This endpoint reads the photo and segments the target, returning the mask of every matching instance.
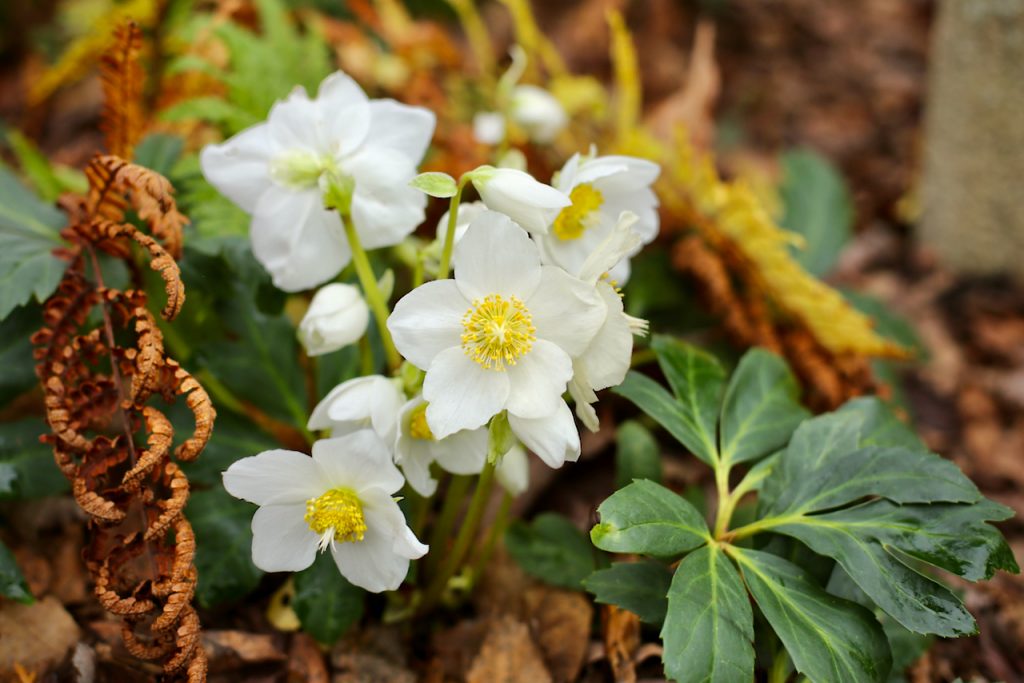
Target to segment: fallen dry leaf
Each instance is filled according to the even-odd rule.
[[[636,683],[635,657],[640,644],[640,621],[636,614],[612,605],[603,605],[602,613],[603,638],[606,656],[611,667],[616,683]]]
[[[287,657],[279,645],[279,640],[276,636],[233,630],[207,630],[202,633],[202,644],[207,654],[211,671],[227,671],[251,664],[282,661]]]
[[[298,633],[292,639],[288,655],[288,683],[327,683],[330,679],[324,657],[315,640],[306,633]]]
[[[541,653],[532,638],[529,627],[511,616],[506,615],[492,622],[485,640],[466,677],[467,683],[553,683],[553,679],[544,664]]]
[[[56,598],[48,596],[29,605],[4,600],[0,602],[0,632],[2,639],[0,650],[0,679],[14,676],[15,666],[19,665],[24,671],[41,675],[56,668],[67,656],[79,640],[79,629],[71,616]]]
[[[555,683],[567,683],[576,679],[584,663],[593,619],[593,609],[587,598],[581,593],[538,584],[525,593],[526,612],[534,639],[541,649],[545,663]]]

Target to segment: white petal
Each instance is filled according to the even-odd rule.
[[[620,286],[626,284],[629,280],[631,272],[631,268],[629,259],[623,259],[611,269],[608,272],[609,279]]]
[[[552,185],[568,196],[571,190],[576,184],[576,177],[582,156],[577,152],[570,157],[565,163],[562,168],[553,175],[552,181]]]
[[[528,353],[521,357],[515,365],[507,368],[511,389],[506,406],[509,413],[525,418],[534,418],[541,417],[554,411],[573,373],[571,360],[567,353],[554,343],[543,339],[537,339]]]
[[[610,285],[601,281],[597,289],[607,307],[606,319],[585,352],[579,358],[578,363],[584,367],[589,385],[596,390],[618,385],[623,381],[630,366],[633,346],[633,335],[626,317],[623,312],[622,300]]]
[[[600,426],[598,416],[592,404],[598,400],[585,377],[578,373],[568,385],[569,392],[575,404],[576,414],[584,425],[592,432],[597,432]]]
[[[593,283],[605,273],[609,271],[623,259],[635,252],[641,243],[640,237],[633,229],[639,219],[633,212],[623,212],[619,217],[612,231],[586,259],[578,274],[579,279]]]
[[[369,319],[369,310],[357,287],[341,283],[332,283],[318,290],[299,326],[299,336],[308,354],[312,356],[331,352],[353,343],[364,335]]]
[[[372,427],[377,434],[388,443],[394,443],[397,416],[405,399],[396,380],[378,375],[354,378],[335,387],[316,407],[307,425],[309,429],[332,429],[334,436],[364,427]]]
[[[569,197],[556,189],[539,182],[527,173],[518,170],[497,168],[473,181],[483,202],[491,209],[505,214],[531,233],[545,234],[561,209],[572,204]]]
[[[465,297],[470,300],[497,294],[507,298],[514,295],[526,301],[533,293],[541,277],[540,257],[536,245],[522,229],[514,224],[509,218],[493,211],[488,211],[475,218],[456,247],[457,251],[455,281]]]
[[[236,460],[223,474],[224,487],[232,496],[261,505],[303,502],[322,493],[326,490],[313,461],[309,456],[298,452],[276,449]]]
[[[427,422],[435,438],[440,439],[463,429],[475,429],[482,426],[494,415],[503,410],[510,391],[509,380],[505,372],[485,369],[467,356],[461,347],[453,347],[439,353],[428,368],[423,385],[423,396],[429,403],[426,413]]]
[[[404,478],[393,463],[389,446],[373,431],[364,429],[341,437],[319,440],[313,444],[313,458],[328,483],[324,490],[331,488],[350,488],[359,493],[365,489],[378,488],[390,494],[399,490],[404,483]]]
[[[486,145],[497,145],[504,139],[506,126],[505,122],[505,118],[500,112],[478,112],[474,117],[472,123],[473,134],[475,139],[479,142]]]
[[[415,175],[415,164],[407,156],[386,147],[364,145],[357,153],[343,161],[342,170],[352,175],[355,181],[351,210],[353,222],[363,247],[368,250],[396,244],[413,232],[425,218],[426,194],[408,185]]]
[[[441,351],[461,344],[461,335],[463,331],[462,318],[471,306],[453,280],[440,280],[427,283],[411,291],[398,301],[387,323],[398,351],[414,365],[425,370]]]
[[[277,102],[272,106],[267,119],[270,139],[278,150],[302,150],[315,153],[321,153],[327,151],[322,148],[318,127],[315,122],[319,120],[319,113],[317,105],[307,94],[302,86],[296,86],[285,99]]]
[[[534,85],[519,85],[514,89],[512,97],[511,116],[520,125],[526,129],[531,139],[542,144],[550,143],[568,123],[568,116],[561,104],[550,92]]]
[[[389,498],[368,495],[362,500],[367,529],[363,541],[338,543],[332,547],[332,554],[340,573],[353,584],[372,592],[379,592],[398,589],[407,574],[410,559],[421,557],[427,550],[426,546],[418,542],[407,527],[397,504]]]
[[[525,303],[532,316],[537,338],[554,342],[573,358],[585,350],[603,322],[605,315],[605,306],[593,286],[571,276],[559,268],[552,266],[544,266],[540,283],[532,297]]]
[[[560,468],[565,461],[576,461],[580,453],[579,435],[571,412],[566,403],[561,400],[556,411],[548,416],[535,419],[523,419],[511,414],[508,419],[511,429],[522,443],[552,468]]]
[[[435,459],[443,469],[454,474],[477,474],[481,472],[488,453],[489,434],[485,427],[473,430],[462,430],[430,444]]]
[[[405,105],[390,99],[370,101],[371,124],[366,144],[375,147],[385,147],[405,155],[415,165],[421,161],[431,141],[436,123],[436,117],[433,112],[422,107]]]
[[[648,160],[629,156],[610,155],[596,158],[581,166],[577,182],[594,182],[597,189],[618,192],[628,192],[650,187],[660,175],[660,166]],[[606,169],[615,169],[615,173],[608,173]]]
[[[496,478],[501,485],[510,495],[515,496],[521,495],[529,486],[529,462],[525,451],[520,446],[516,445],[501,458],[495,472]]]
[[[437,482],[430,473],[430,466],[434,460],[430,442],[414,438],[406,434],[401,434],[398,438],[396,444],[396,461],[410,486],[422,496],[427,497],[431,496],[436,492]]]
[[[291,571],[300,571],[310,566],[315,558],[318,541],[318,537],[310,528],[304,518],[305,512],[305,503],[299,504],[262,506],[256,511],[251,524],[253,534],[252,549],[252,561],[258,568],[268,572]]]
[[[371,106],[365,94],[357,83],[346,74],[339,71],[330,75],[321,82],[316,101],[318,115],[316,122],[321,149],[325,153],[337,155],[347,155],[359,147],[367,137],[371,127]]]
[[[253,212],[261,195],[269,188],[272,182],[269,171],[274,149],[269,139],[267,124],[262,123],[246,129],[223,143],[204,147],[200,155],[200,166],[204,176],[215,188],[248,213]]]

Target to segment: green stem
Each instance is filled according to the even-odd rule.
[[[395,371],[401,363],[401,358],[396,349],[386,323],[390,313],[387,305],[379,289],[373,271],[366,253],[362,247],[350,216],[339,211],[339,215],[352,253],[352,261],[361,284],[368,303],[375,316],[384,347],[390,369]]]
[[[474,539],[493,486],[495,470],[495,464],[487,462],[482,471],[468,509],[451,552],[446,557],[441,570],[432,580],[425,592],[421,608],[424,612],[434,607],[441,596],[449,580],[457,571],[463,561],[471,543]]]
[[[503,495],[500,507],[484,541],[483,548],[474,561],[472,575],[476,579],[481,575],[494,552],[498,539],[502,537],[507,526],[514,497],[507,492]]]
[[[429,544],[432,551],[427,555],[425,575],[432,576],[436,573],[438,563],[443,558],[443,550],[450,536],[456,517],[462,506],[471,480],[471,476],[457,475],[452,478],[446,491],[445,499],[440,513],[433,527]]]
[[[799,521],[805,518],[802,514],[790,514],[790,515],[770,517],[761,519],[729,532],[727,535],[730,542],[734,542],[771,529],[778,526]]]
[[[459,179],[456,194],[452,196],[450,202],[448,223],[441,257],[437,275],[437,280],[447,279],[449,274],[451,257],[453,249],[458,212],[464,187],[469,180],[469,174],[465,174]]]
[[[721,539],[727,530],[736,502],[730,494],[728,485],[729,467],[722,465],[720,461],[716,467],[715,474],[717,494],[718,494],[718,505],[715,524],[714,535],[715,539]]]
[[[789,677],[789,659],[787,654],[784,649],[780,647],[778,651],[775,653],[772,666],[768,674],[768,683],[785,683]]]

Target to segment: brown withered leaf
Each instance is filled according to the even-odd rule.
[[[79,630],[73,619],[56,598],[48,596],[30,605],[26,605],[6,600],[0,600],[0,632],[2,639],[0,650],[0,678],[5,680],[14,675],[14,667],[19,664],[26,671],[41,675],[52,670],[65,658],[78,641]]]
[[[640,624],[639,617],[633,613],[613,605],[603,605],[602,610],[602,625],[605,654],[613,673],[616,683],[636,683],[637,677],[635,666],[635,657],[640,644]]]
[[[142,31],[135,22],[130,21],[116,27],[113,45],[100,58],[100,74],[104,95],[104,106],[101,118],[100,128],[104,132],[106,149],[112,154],[127,159],[131,159],[134,147],[141,136],[144,120],[142,105],[144,74],[138,59],[142,44]]]
[[[528,619],[534,639],[541,651],[545,663],[554,683],[568,683],[576,680],[585,660],[593,616],[593,609],[589,600],[578,592],[541,585],[528,589],[525,596]]]
[[[467,683],[553,683],[553,679],[545,665],[542,655],[532,637],[528,626],[508,614],[492,621],[479,653],[471,665],[466,677]]]

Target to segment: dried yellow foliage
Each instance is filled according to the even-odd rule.
[[[141,26],[148,27],[154,23],[158,10],[158,0],[127,0],[127,2],[112,5],[101,18],[93,23],[89,31],[77,39],[66,49],[57,62],[46,70],[31,86],[28,93],[29,106],[35,106],[45,101],[60,88],[79,79],[93,68],[96,62],[110,44],[110,37],[116,28],[129,20],[133,20]]]
[[[613,65],[616,90],[615,122],[618,145],[623,146],[630,144],[630,139],[635,135],[640,114],[642,101],[642,88],[635,45],[631,35],[620,12],[616,10],[610,10],[606,16],[611,32],[611,57]]]
[[[901,358],[908,355],[906,350],[876,333],[871,318],[856,310],[835,290],[811,275],[790,255],[789,246],[800,243],[801,237],[778,227],[749,184],[743,181],[725,182],[719,176],[710,158],[698,156],[684,130],[680,130],[670,158],[661,160],[666,170],[661,194],[669,207],[686,215],[695,213],[703,219],[695,222],[712,243],[725,239],[738,250],[755,269],[757,277],[767,296],[782,312],[799,320],[825,348],[834,354],[856,354],[868,356]]]

